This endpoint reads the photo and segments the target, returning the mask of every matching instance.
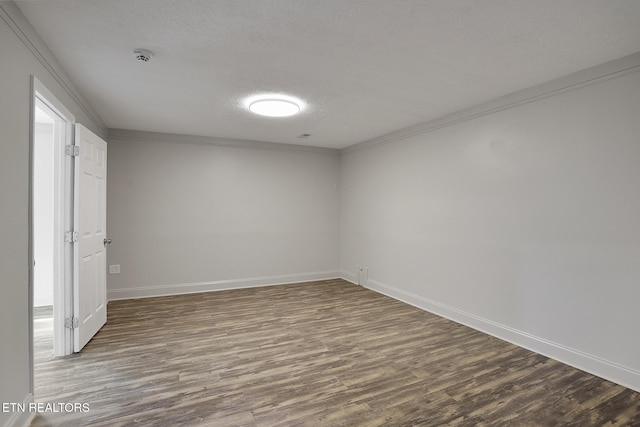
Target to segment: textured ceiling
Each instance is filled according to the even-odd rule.
[[[367,0],[112,0],[106,1],[52,0],[16,2],[94,109],[110,128],[116,128],[341,148],[444,115],[546,81],[640,51],[640,0],[445,0],[415,1]],[[241,103],[245,96],[265,92],[281,92],[305,99],[310,106],[303,114],[291,118],[269,119],[250,114]],[[149,63],[136,63],[132,50],[141,47],[155,53]],[[296,138],[303,133],[313,134],[307,139]]]

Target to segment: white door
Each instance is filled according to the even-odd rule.
[[[107,147],[106,142],[81,125],[75,124],[75,145],[79,147],[79,153],[76,158],[74,177],[74,228],[77,232],[77,241],[74,245],[74,315],[77,319],[77,325],[74,325],[74,351],[79,352],[106,322],[106,171]]]

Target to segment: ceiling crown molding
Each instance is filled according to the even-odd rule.
[[[557,79],[515,92],[478,105],[452,113],[440,118],[388,133],[344,148],[342,152],[347,153],[370,148],[380,145],[402,140],[476,118],[519,106],[607,80],[625,75],[634,72],[640,71],[640,52],[628,56],[579,71]]]
[[[237,148],[269,150],[281,150],[311,152],[324,154],[337,155],[340,153],[340,149],[313,146],[309,146],[239,139],[201,136],[153,132],[121,129],[108,129],[108,141],[126,141],[161,142],[207,145]]]
[[[0,1],[0,18],[6,22],[9,27],[63,89],[93,122],[93,124],[99,128],[103,134],[107,135],[107,128],[105,124],[98,114],[93,110],[88,102],[77,88],[41,38],[37,34],[33,27],[22,13],[17,5],[12,1]]]

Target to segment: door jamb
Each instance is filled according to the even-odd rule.
[[[73,144],[73,129],[75,117],[35,76],[31,76],[29,143],[29,180],[28,219],[29,231],[28,264],[29,277],[28,290],[30,379],[30,390],[33,395],[34,387],[33,310],[34,294],[34,221],[33,217],[34,197],[34,187],[33,178],[34,170],[35,130],[35,117],[36,99],[40,100],[60,118],[61,126],[55,126],[54,145],[54,246],[54,325],[56,336],[62,338],[61,342],[55,343],[54,354],[58,356],[71,354],[73,350],[73,339],[72,330],[65,328],[64,319],[72,315],[73,246],[64,240],[64,230],[70,230],[73,224],[72,210],[73,182],[73,158],[64,155],[64,146]]]

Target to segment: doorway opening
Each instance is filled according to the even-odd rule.
[[[31,356],[33,368],[31,374],[31,389],[34,390],[35,377],[39,374],[34,365],[43,365],[49,358],[71,354],[73,349],[71,330],[66,327],[65,321],[72,306],[71,280],[72,266],[71,249],[65,239],[65,233],[71,221],[72,164],[65,154],[65,147],[72,144],[74,118],[54,96],[34,77],[32,83],[31,187],[30,214],[31,240],[30,249],[31,267],[30,300],[32,345]]]
[[[54,206],[54,154],[55,150],[54,129],[57,117],[41,99],[36,98],[34,121],[33,156],[33,267],[33,316],[34,352],[37,361],[42,361],[49,356],[54,356],[54,343],[59,341],[61,337],[54,338],[54,324],[53,320],[54,300],[54,285],[56,281],[56,273],[54,266],[55,251],[54,236],[54,219],[55,215]],[[60,309],[56,303],[56,310]]]
[[[75,123],[75,117],[33,76],[32,81],[32,111],[30,173],[30,201],[29,210],[30,240],[29,253],[30,261],[29,302],[31,343],[30,348],[31,370],[31,389],[34,395],[39,386],[47,382],[46,362],[53,357],[66,356],[81,350],[106,322],[106,247],[111,241],[106,236],[106,142],[82,125]]]

